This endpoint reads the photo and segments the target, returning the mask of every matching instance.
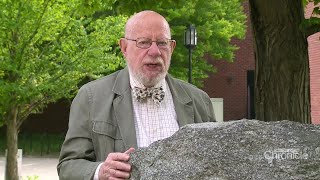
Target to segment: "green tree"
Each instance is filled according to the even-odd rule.
[[[6,179],[17,180],[17,162],[16,157],[19,128],[26,118],[32,113],[39,113],[49,103],[62,98],[70,98],[74,96],[80,82],[87,77],[94,79],[117,70],[125,65],[117,44],[119,38],[123,36],[123,28],[128,16],[140,10],[149,9],[157,11],[167,18],[172,28],[173,39],[176,39],[178,44],[172,60],[171,73],[176,77],[187,80],[187,50],[183,45],[183,34],[187,25],[191,23],[197,25],[198,37],[198,44],[193,57],[193,75],[196,85],[201,85],[201,79],[205,78],[208,71],[213,71],[213,67],[203,60],[206,53],[220,59],[233,60],[233,51],[237,48],[229,43],[232,37],[243,38],[245,27],[245,18],[239,0],[217,0],[210,2],[203,0],[195,0],[186,2],[181,0],[171,1],[160,0],[155,3],[151,1],[78,0],[3,0],[0,3],[0,47],[0,125],[6,125],[7,131],[7,147],[8,151],[6,173]]]
[[[69,1],[57,0],[53,1],[29,0],[6,0],[0,2],[0,30],[0,40],[1,44],[0,57],[0,122],[6,124],[7,134],[7,146],[8,152],[7,156],[6,179],[17,180],[17,162],[16,158],[19,127],[29,114],[38,112],[49,103],[62,98],[68,98],[72,97],[78,88],[77,85],[85,76],[97,76],[111,72],[124,65],[123,60],[116,52],[113,47],[122,35],[123,28],[126,18],[121,16],[112,16],[94,21],[80,16],[76,13],[80,8],[76,6],[78,1]]]
[[[306,0],[249,0],[251,9],[251,15],[253,31],[255,39],[256,71],[255,103],[256,115],[256,119],[267,121],[290,120],[305,123],[311,123],[310,112],[310,93],[308,48],[307,37],[310,35],[320,31],[320,22],[319,18],[312,18],[307,21],[304,17],[304,8],[306,4],[310,2],[319,3],[319,0],[310,1]],[[313,10],[315,14],[319,13],[319,7]]]

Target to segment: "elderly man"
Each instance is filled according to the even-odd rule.
[[[62,147],[58,167],[59,179],[95,179],[99,180],[110,179],[126,179],[130,177],[131,167],[129,163],[130,154],[136,148],[149,146],[153,142],[169,137],[177,131],[181,126],[191,123],[197,123],[215,121],[213,107],[207,94],[194,86],[172,77],[168,73],[172,54],[176,45],[175,41],[171,39],[170,27],[164,17],[153,11],[142,11],[132,16],[128,21],[125,28],[125,37],[120,39],[120,46],[127,63],[127,67],[115,73],[89,83],[83,86],[73,101],[70,112],[69,129]]]

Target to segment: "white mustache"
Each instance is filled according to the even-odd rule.
[[[155,64],[159,65],[164,66],[164,62],[162,58],[160,57],[156,57],[158,58],[149,58],[144,61],[143,64]]]
[[[160,57],[156,57],[158,58],[147,58],[144,62],[144,64],[159,64],[163,65],[163,61],[164,62],[162,58]]]

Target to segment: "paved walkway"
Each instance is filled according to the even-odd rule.
[[[34,157],[23,157],[22,162],[22,175],[23,177],[32,176],[39,176],[39,180],[59,180],[57,173],[56,167],[58,162],[58,158],[48,158],[42,157],[44,158]],[[4,157],[0,157],[0,179],[4,179],[4,169],[5,159]]]

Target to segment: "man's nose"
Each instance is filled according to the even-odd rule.
[[[156,56],[160,56],[161,54],[160,50],[156,43],[157,42],[152,42],[152,43],[148,50],[148,55],[153,56],[153,57]]]

